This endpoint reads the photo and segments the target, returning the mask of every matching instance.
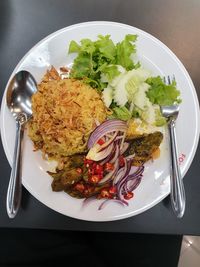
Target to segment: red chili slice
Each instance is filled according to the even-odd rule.
[[[127,201],[128,200],[132,198],[133,198],[134,194],[133,192],[128,192],[128,193],[124,195],[124,197]]]
[[[101,178],[97,175],[93,175],[89,178],[89,182],[95,184],[99,182]]]
[[[111,196],[111,195],[108,190],[109,189],[104,189],[106,188],[102,189],[100,194],[102,198],[110,198]]]
[[[87,165],[88,163],[90,166],[93,162],[93,160],[88,159],[84,159],[84,164]]]
[[[99,174],[103,173],[103,166],[99,164],[97,164],[95,168],[96,173]]]
[[[105,142],[101,137],[97,142],[99,145],[103,145]]]
[[[114,169],[114,164],[108,162],[108,163],[105,164],[105,169],[106,171],[110,171]]]
[[[95,169],[89,169],[88,172],[89,175],[95,175]]]
[[[113,195],[116,194],[117,190],[116,186],[111,186],[109,190],[109,193]]]

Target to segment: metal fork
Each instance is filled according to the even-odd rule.
[[[161,106],[161,112],[164,117],[167,118],[169,135],[170,149],[170,177],[171,195],[170,193],[171,198],[171,202],[173,210],[178,218],[179,218],[183,217],[185,209],[185,201],[186,203],[185,192],[183,182],[181,175],[179,166],[178,161],[178,154],[176,137],[175,126],[179,111],[179,105],[173,105],[171,106]],[[171,84],[172,80],[168,75],[167,80],[167,82],[164,78],[164,82],[168,84]],[[173,80],[175,80],[175,77],[173,77]]]

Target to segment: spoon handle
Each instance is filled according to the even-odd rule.
[[[13,164],[7,193],[7,213],[10,218],[14,218],[16,215],[20,206],[21,200],[21,193],[22,189],[21,182],[21,146],[23,137],[24,129],[23,125],[18,119],[16,122],[16,133],[15,144],[13,160]]]
[[[174,211],[178,218],[179,218],[183,217],[185,209],[185,200],[186,202],[184,186],[182,179],[178,162],[177,143],[176,139],[175,126],[175,121],[176,120],[172,119],[169,124],[170,143],[171,151],[171,173],[170,177],[171,181],[171,199],[172,207]]]

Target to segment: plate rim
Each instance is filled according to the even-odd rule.
[[[14,74],[19,67],[27,56],[32,53],[33,50],[47,40],[54,38],[60,34],[60,33],[73,30],[73,28],[79,28],[84,27],[90,25],[106,25],[117,26],[123,28],[129,28],[136,31],[144,36],[146,36],[155,42],[164,49],[167,53],[171,55],[174,60],[178,65],[184,74],[187,81],[192,89],[191,91],[195,105],[196,113],[196,121],[195,123],[196,125],[194,142],[191,151],[192,151],[187,165],[184,170],[183,177],[185,176],[191,165],[197,150],[200,134],[200,112],[199,103],[195,87],[190,76],[182,62],[179,59],[174,52],[161,41],[149,33],[136,27],[126,24],[117,22],[109,21],[87,21],[67,26],[60,29],[48,35],[35,44],[33,47],[28,50],[15,67],[11,74],[5,87],[2,99],[1,105],[0,124],[1,138],[4,151],[5,155],[11,167],[12,157],[6,145],[6,136],[3,128],[4,122],[4,116],[6,108],[7,108],[5,98],[8,85]],[[82,218],[78,216],[73,216],[67,215],[58,210],[51,208],[46,201],[40,201],[40,197],[30,188],[23,179],[22,183],[25,188],[41,203],[59,213],[69,217],[85,221],[102,222],[120,220],[134,216],[138,215],[148,210],[163,200],[170,192],[166,193],[159,197],[155,199],[149,204],[145,206],[138,211],[135,211],[128,213],[116,216],[112,218],[105,219],[99,220],[101,219],[93,220],[94,219],[87,220]]]

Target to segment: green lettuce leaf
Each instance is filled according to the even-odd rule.
[[[146,93],[146,94],[149,99],[153,104],[157,104],[161,106],[176,104],[181,102],[180,96],[180,92],[176,87],[176,83],[174,80],[170,85],[166,85],[159,75],[156,77],[152,77],[147,79],[146,82],[147,83],[151,86],[147,92]]]
[[[110,35],[102,36],[103,35],[98,35],[98,39],[99,38],[95,43],[96,48],[100,53],[103,57],[104,57],[109,61],[113,61],[115,59],[116,53],[116,48],[113,42],[110,38]]]
[[[68,53],[75,53],[80,51],[80,45],[78,44],[73,40],[70,42],[70,44],[69,48]]]
[[[79,42],[81,42],[81,46],[80,49],[83,53],[87,53],[91,55],[95,52],[96,49],[95,44],[94,42],[89,39],[83,39]]]
[[[106,77],[109,82],[113,80],[114,78],[120,74],[120,72],[117,67],[116,65],[109,65],[107,66],[103,66],[105,67],[101,69],[101,71],[104,75],[105,74]]]
[[[115,107],[113,108],[113,112],[112,117],[122,120],[126,121],[130,119],[132,115],[131,114],[128,109],[124,106],[122,107]]]
[[[126,35],[124,40],[116,45],[117,50],[116,63],[117,64],[122,66],[127,70],[131,70],[135,68],[133,61],[130,56],[134,53],[136,52],[136,47],[134,43],[137,39],[137,35],[127,34],[129,35]]]
[[[78,57],[74,60],[74,63],[70,76],[74,78],[78,78],[78,79],[91,76],[93,67],[92,68],[92,63],[93,63],[91,59],[90,54],[86,53],[80,53]]]
[[[107,86],[108,82],[112,81],[114,78],[120,74],[120,71],[118,70],[117,65],[121,65],[128,70],[132,69],[138,66],[138,64],[134,64],[131,58],[131,55],[136,52],[135,42],[138,36],[129,34],[125,36],[123,41],[115,45],[111,39],[110,40],[110,35],[99,35],[97,40],[93,41],[89,39],[82,39],[79,44],[73,40],[70,42],[68,53],[77,53],[77,57],[75,58],[70,76],[74,78],[80,79],[84,78],[84,81],[87,81],[91,86],[100,90]],[[101,78],[101,74],[105,75],[108,81],[107,83],[102,83]]]

